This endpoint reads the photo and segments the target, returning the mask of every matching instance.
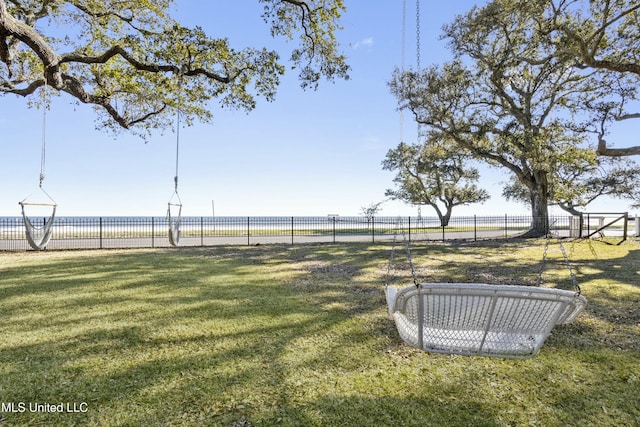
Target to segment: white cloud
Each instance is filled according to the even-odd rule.
[[[387,148],[377,136],[368,136],[363,139],[359,146],[361,151],[379,151]]]
[[[362,47],[371,47],[374,45],[374,41],[373,37],[367,37],[351,45],[354,50]]]

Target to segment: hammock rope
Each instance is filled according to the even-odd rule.
[[[46,219],[42,227],[35,226],[25,212],[25,205],[29,205],[28,203],[20,202],[22,215],[25,228],[25,236],[30,246],[36,250],[45,250],[52,236],[54,222],[56,211],[56,205],[52,205],[53,209],[50,217]]]
[[[174,191],[168,203],[167,217],[169,228],[168,233],[169,241],[171,246],[178,246],[180,241],[181,229],[181,220],[182,202],[178,193],[179,167],[180,128],[182,100],[179,93],[176,115],[176,145],[175,166],[174,187]],[[181,92],[183,76],[181,72],[179,78],[179,82],[180,92]],[[177,209],[177,215],[172,215],[172,208]]]
[[[19,202],[25,228],[25,236],[30,246],[36,250],[45,250],[52,236],[53,228],[57,205],[54,199],[47,193],[43,187],[45,179],[46,153],[46,112],[48,108],[47,87],[47,82],[45,78],[43,93],[43,111],[40,162],[39,189],[47,198],[47,202],[36,203],[27,201],[28,197]],[[25,206],[46,206],[52,208],[52,212],[48,219],[45,218],[43,226],[36,226],[30,218],[25,210]]]

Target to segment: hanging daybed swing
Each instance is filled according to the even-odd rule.
[[[389,314],[394,320],[400,337],[411,346],[431,352],[453,354],[521,358],[537,355],[555,325],[570,322],[586,307],[586,299],[580,295],[580,290],[561,242],[560,246],[574,286],[574,291],[540,287],[549,241],[547,237],[543,259],[537,286],[507,285],[494,285],[483,283],[420,283],[417,278],[405,232],[400,221],[395,230],[401,227],[414,284],[398,289],[390,283],[390,273],[393,262],[397,233],[394,235],[393,244],[385,286],[385,291]],[[416,0],[416,67],[420,70],[420,1]],[[406,28],[406,0],[403,3],[402,41],[402,69],[404,72],[404,44]],[[403,117],[400,109],[401,135],[402,140]]]
[[[411,346],[430,352],[452,354],[517,358],[527,358],[537,355],[554,326],[573,321],[586,306],[587,301],[580,293],[580,289],[561,242],[559,243],[575,289],[571,291],[561,289],[540,287],[549,241],[547,237],[543,259],[537,286],[507,285],[494,285],[482,283],[420,283],[417,278],[408,241],[404,239],[414,284],[398,289],[389,283],[396,240],[395,236],[385,288],[389,314],[394,320],[400,337]]]
[[[45,81],[43,96],[44,101],[43,110],[42,135],[41,148],[41,165],[39,179],[39,190],[46,198],[42,201],[27,201],[31,195],[19,202],[25,230],[25,236],[30,246],[35,250],[45,250],[52,236],[53,228],[57,205],[54,199],[44,190],[43,185],[45,177],[46,143],[45,133],[46,127],[46,119],[47,101],[46,92],[47,86]],[[38,207],[51,208],[51,213],[47,219],[45,218],[42,226],[38,226],[30,219],[25,208],[31,207]]]

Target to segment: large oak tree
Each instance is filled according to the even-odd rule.
[[[585,103],[598,101],[599,95],[591,90],[594,83],[593,72],[585,72],[547,52],[529,18],[512,9],[512,2],[497,0],[482,8],[474,8],[445,27],[445,37],[456,57],[455,61],[418,72],[397,72],[391,83],[392,92],[399,98],[401,107],[407,107],[413,112],[418,123],[480,159],[509,170],[527,190],[533,221],[530,236],[540,236],[548,231],[548,210],[551,177],[559,163],[570,169],[572,163],[581,165],[593,157],[593,150],[584,144],[590,131],[573,120]]]

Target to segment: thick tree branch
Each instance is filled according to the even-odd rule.
[[[0,31],[0,61],[6,64],[8,71],[8,75],[10,79],[12,77],[11,64],[11,56],[10,52],[9,47],[6,40],[6,35]]]
[[[602,23],[602,25],[587,39],[582,38],[579,34],[567,25],[558,25],[557,29],[562,32],[572,40],[576,45],[579,62],[576,66],[583,69],[590,68],[594,68],[623,73],[632,73],[640,76],[640,64],[632,62],[624,62],[620,60],[596,59],[596,55],[600,47],[601,41],[609,27],[640,9],[640,5],[635,5],[609,20]],[[603,21],[607,18],[610,10],[606,10],[603,14]]]
[[[597,153],[602,156],[615,157],[632,156],[636,155],[640,155],[640,146],[637,146],[625,148],[608,148],[604,139],[600,136],[598,143]]]
[[[168,110],[185,100],[182,108],[188,121],[195,119],[207,121],[211,120],[210,101],[217,98],[223,107],[250,111],[255,107],[257,95],[272,101],[285,69],[277,52],[249,47],[239,50],[230,47],[227,39],[210,37],[200,27],[192,28],[183,27],[170,16],[168,7],[172,1],[164,0],[151,4],[129,1],[101,2],[81,0],[0,0],[0,63],[0,95],[13,94],[28,97],[45,85],[55,89],[54,93],[67,93],[83,103],[95,105],[103,120],[99,126],[117,132],[119,128],[142,130],[149,136],[153,129],[164,129],[172,123]],[[299,46],[292,50],[291,61],[300,68],[299,78],[303,87],[316,86],[322,75],[330,80],[339,77],[348,79],[346,57],[337,51],[338,43],[335,37],[341,12],[344,8],[342,0],[326,0],[318,3],[300,0],[259,0],[265,4],[263,18],[271,25],[272,35],[290,38],[299,35]],[[68,32],[63,31],[70,22],[78,22]]]
[[[307,20],[306,16],[311,16],[311,10],[309,6],[305,1],[289,0],[282,0],[283,2],[291,4],[299,7],[301,11],[302,15],[301,20],[301,24],[304,30],[305,35],[309,40],[312,46],[315,47],[314,39],[311,34],[311,33],[307,27],[306,20]],[[313,53],[310,55],[313,56]]]
[[[57,65],[58,58],[56,54],[46,41],[35,29],[24,23],[16,19],[8,13],[5,2],[0,0],[0,37],[4,38],[10,35],[21,41],[31,48],[40,59],[46,68]]]
[[[640,64],[632,63],[625,63],[616,61],[602,60],[598,60],[589,55],[585,53],[581,58],[582,63],[578,63],[574,66],[581,69],[594,68],[623,73],[632,73],[640,76]]]
[[[116,56],[120,56],[133,66],[136,70],[154,73],[167,72],[189,76],[203,75],[218,82],[227,84],[232,81],[233,77],[225,76],[210,72],[202,68],[190,69],[184,71],[181,67],[174,65],[146,64],[137,60],[128,52],[120,46],[117,45],[110,48],[102,54],[97,56],[91,56],[79,55],[74,53],[61,56],[59,61],[61,64],[72,62],[88,64],[104,64]]]
[[[621,148],[608,148],[606,140],[604,139],[605,131],[605,125],[606,115],[600,125],[600,129],[598,133],[598,146],[596,151],[598,155],[609,157],[622,157],[640,155],[640,146]],[[617,121],[621,121],[629,119],[640,118],[640,113],[635,113],[631,114],[626,114],[613,117]]]
[[[629,119],[633,119],[640,118],[640,113],[633,113],[629,114],[626,114],[615,116],[615,120],[617,121],[621,121]]]
[[[61,90],[69,94],[84,103],[97,105],[101,107],[123,128],[128,129],[137,124],[145,121],[164,112],[168,106],[164,104],[160,107],[146,113],[139,117],[131,118],[128,113],[122,114],[111,104],[111,98],[104,96],[98,96],[87,93],[79,82],[71,76],[63,75],[64,86]]]

